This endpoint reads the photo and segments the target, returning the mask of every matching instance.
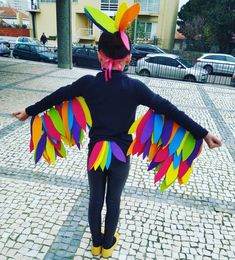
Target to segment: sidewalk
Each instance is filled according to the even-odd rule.
[[[147,172],[147,163],[133,156],[131,170],[122,198],[119,228],[120,242],[111,259],[127,260],[176,259],[235,259],[235,89],[219,85],[201,84],[159,79],[138,77],[157,93],[167,98],[205,127],[223,140],[223,146],[219,149],[209,151],[206,146],[197,162],[188,185],[184,187],[177,184],[163,193],[153,183],[154,175]],[[34,166],[33,155],[29,153],[29,121],[19,122],[10,115],[12,111],[28,106],[61,86],[69,84],[87,73],[96,75],[96,71],[77,68],[70,70],[61,70],[55,65],[4,58],[0,58],[0,260],[9,259],[25,260],[30,259],[93,259],[90,250],[91,243],[87,218],[88,196],[88,186],[86,171],[87,137],[80,152],[76,148],[68,150],[68,160],[59,160],[54,167],[41,162]],[[142,113],[146,110],[141,106],[137,113]]]

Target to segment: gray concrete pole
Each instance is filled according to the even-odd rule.
[[[71,0],[56,0],[56,5],[57,27],[57,32],[58,54],[58,67],[72,69],[72,37],[71,32],[72,34],[71,27]]]

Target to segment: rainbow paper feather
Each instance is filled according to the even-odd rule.
[[[163,115],[157,114],[152,110],[150,108],[143,116],[135,121],[130,128],[128,133],[131,134],[136,133],[136,135],[128,150],[127,155],[134,154],[140,155],[143,154],[143,158],[147,157],[150,164],[148,170],[154,169],[155,174],[154,183],[156,183],[163,179],[160,189],[160,191],[164,191],[178,179],[179,184],[187,184],[187,183],[192,172],[193,162],[196,157],[198,157],[202,149],[202,139],[198,140],[195,140],[191,133],[172,121],[167,119]]]
[[[57,156],[62,158],[66,158],[66,153],[64,143],[70,146],[77,145],[79,149],[83,139],[84,133],[88,127],[92,127],[92,122],[90,112],[88,107],[83,97],[77,97],[73,99],[68,101],[64,101],[63,103],[52,108],[40,115],[37,115],[31,119],[31,128],[30,151],[31,153],[34,149],[34,159],[36,164],[42,156],[49,163],[55,164]]]
[[[100,167],[102,171],[109,168],[111,162],[112,156],[112,155],[117,159],[122,162],[126,162],[126,157],[125,155],[119,146],[113,141],[100,141],[95,144],[89,157],[88,168],[89,171],[93,169],[96,170]]]

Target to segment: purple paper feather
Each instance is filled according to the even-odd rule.
[[[154,123],[154,118],[155,116],[153,112],[149,117],[143,129],[142,134],[140,140],[141,144],[145,143],[151,136],[153,131]]]
[[[161,139],[162,141],[162,145],[165,146],[169,140],[171,135],[173,126],[173,122],[170,120],[165,120],[164,126],[163,127]]]
[[[113,142],[109,142],[111,143],[111,147],[113,155],[119,160],[123,162],[126,162],[126,157],[121,149],[116,143],[112,141]]]
[[[150,164],[148,168],[148,172],[149,171],[157,167],[161,162],[155,162],[154,159],[153,159]]]
[[[44,133],[41,137],[39,141],[36,149],[36,153],[35,164],[39,161],[45,149],[46,143],[46,133]]]
[[[148,140],[145,145],[145,146],[143,154],[143,159],[145,159],[145,157],[149,154],[149,150],[151,145],[151,140]]]
[[[73,120],[73,125],[71,130],[72,134],[73,137],[77,145],[78,142],[79,143],[81,131],[81,127],[79,125],[76,120]]]

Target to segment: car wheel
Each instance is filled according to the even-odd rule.
[[[150,72],[146,69],[142,69],[139,73],[140,76],[144,76],[149,77],[150,76]]]
[[[203,67],[206,71],[207,69],[208,74],[212,74],[213,73],[213,69],[212,66],[208,65],[206,65]]]
[[[184,78],[185,81],[193,82],[197,81],[196,80],[195,76],[191,75],[186,75]]]

